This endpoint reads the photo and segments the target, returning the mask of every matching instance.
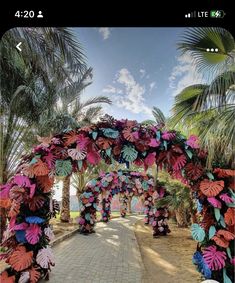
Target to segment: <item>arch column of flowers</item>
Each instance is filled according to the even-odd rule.
[[[234,208],[234,171],[225,168],[221,169],[217,164],[210,172],[206,168],[206,153],[200,149],[197,138],[193,136],[187,139],[177,132],[163,130],[157,126],[144,126],[135,121],[123,120],[116,120],[111,117],[107,117],[96,124],[65,133],[58,134],[53,137],[42,139],[41,144],[33,148],[33,151],[22,159],[16,174],[7,184],[1,186],[0,191],[1,205],[9,208],[9,224],[2,243],[6,251],[1,257],[7,261],[10,267],[0,275],[1,280],[13,282],[36,282],[42,277],[47,275],[53,263],[53,258],[49,245],[52,235],[49,225],[51,201],[51,192],[54,176],[68,176],[73,172],[86,170],[88,163],[95,166],[102,159],[109,164],[113,162],[126,163],[127,168],[131,162],[138,166],[142,166],[146,169],[156,163],[159,168],[164,168],[174,177],[188,184],[198,202],[198,223],[192,224],[192,236],[199,243],[193,258],[194,262],[205,278],[213,278],[220,282],[233,282],[233,269],[235,261],[234,254]],[[93,203],[96,204],[96,198]],[[101,192],[97,191],[97,195]]]
[[[124,171],[118,170],[120,171],[109,172],[105,174],[102,173],[99,177],[88,182],[85,192],[81,196],[81,211],[80,216],[78,222],[80,226],[80,231],[85,234],[93,232],[93,229],[95,225],[96,217],[96,212],[98,204],[98,196],[101,195],[102,199],[102,220],[106,222],[109,221],[111,200],[113,196],[117,194],[124,194],[127,201],[127,195],[132,194],[137,196],[141,196],[143,194],[147,194],[149,197],[152,196],[155,190],[153,177],[151,175],[139,172]],[[105,211],[103,205],[107,205],[109,211]],[[125,215],[126,211],[123,211],[122,217],[126,216]],[[150,215],[146,215],[146,217],[150,217]]]

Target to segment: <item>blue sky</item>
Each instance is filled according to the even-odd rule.
[[[124,118],[133,119],[140,121],[151,118],[151,110],[153,106],[159,107],[167,117],[174,102],[174,95],[187,86],[202,81],[201,77],[192,65],[189,56],[181,56],[177,48],[177,44],[185,29],[183,28],[75,28],[74,31],[79,41],[82,45],[87,58],[88,65],[92,67],[94,76],[92,85],[86,89],[83,96],[84,98],[101,95],[105,95],[111,98],[113,102],[112,106],[104,106],[104,112],[109,114],[118,119]]]
[[[103,106],[104,112],[109,114],[118,119],[126,118],[139,121],[153,118],[151,114],[151,110],[153,106],[159,107],[167,117],[174,102],[174,96],[178,93],[185,87],[203,81],[202,77],[195,69],[189,56],[181,56],[177,49],[177,43],[185,29],[181,28],[75,28],[73,30],[82,46],[87,57],[87,62],[89,66],[93,68],[93,83],[84,91],[83,98],[88,98],[100,95],[105,95],[111,98],[113,102],[112,106]],[[57,186],[55,197],[60,200],[62,195],[62,183],[60,182]],[[70,194],[75,196],[76,190],[71,186]]]

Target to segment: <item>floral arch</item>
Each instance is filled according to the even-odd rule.
[[[102,199],[101,202],[102,207],[101,214],[103,222],[108,222],[110,218],[110,209],[112,197],[117,194],[121,194],[122,203],[124,201],[123,208],[121,212],[122,216],[124,217],[126,213],[125,208],[125,203],[127,198],[132,195],[139,196],[144,196],[145,213],[146,215],[145,219],[146,223],[149,223],[151,217],[150,216],[153,205],[153,201],[157,196],[157,191],[154,182],[154,178],[150,175],[145,173],[129,171],[125,170],[116,171],[105,173],[101,173],[98,178],[90,180],[86,186],[85,191],[81,196],[81,214],[79,220],[80,229],[81,233],[88,233],[92,232],[96,221],[96,214],[98,202],[98,197],[100,194]]]
[[[42,277],[47,276],[50,268],[54,263],[49,244],[53,234],[49,226],[49,221],[53,211],[53,203],[51,199],[51,191],[55,176],[68,176],[73,172],[86,170],[87,164],[97,165],[103,158],[108,165],[115,161],[128,165],[133,162],[136,166],[142,166],[146,169],[156,163],[160,169],[164,168],[173,176],[188,184],[198,202],[198,223],[192,224],[192,236],[198,242],[197,249],[193,257],[193,261],[205,278],[212,278],[222,282],[230,283],[233,278],[233,267],[235,262],[234,253],[234,200],[235,196],[233,191],[234,187],[232,180],[235,171],[215,168],[210,172],[206,170],[205,164],[206,160],[206,153],[199,148],[197,137],[193,136],[186,140],[182,135],[174,131],[164,131],[157,126],[148,126],[140,124],[135,121],[123,120],[116,120],[111,117],[106,117],[102,121],[90,126],[77,129],[66,133],[58,134],[51,138],[43,138],[40,145],[36,146],[29,155],[23,158],[15,176],[6,184],[1,186],[0,194],[2,206],[9,207],[9,224],[2,245],[7,251],[1,255],[11,267],[1,274],[1,282],[36,282]]]

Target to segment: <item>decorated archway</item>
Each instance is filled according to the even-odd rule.
[[[22,159],[16,175],[12,178],[8,184],[1,186],[0,196],[2,200],[2,205],[7,206],[10,202],[10,209],[8,215],[10,221],[2,245],[6,248],[6,252],[2,256],[11,267],[1,274],[1,282],[25,282],[29,281],[36,282],[42,277],[47,275],[53,262],[53,257],[49,245],[52,235],[49,225],[49,220],[53,211],[53,204],[51,200],[51,191],[55,176],[68,176],[73,172],[86,170],[87,164],[97,165],[103,158],[108,165],[115,161],[128,165],[132,162],[138,166],[142,166],[146,169],[156,163],[159,168],[165,168],[171,175],[185,183],[190,187],[198,201],[198,223],[192,224],[192,237],[199,242],[193,258],[194,262],[205,278],[212,278],[222,282],[229,282],[233,279],[234,251],[234,196],[232,178],[234,171],[230,170],[215,168],[210,172],[205,169],[206,155],[199,147],[197,138],[193,136],[186,140],[183,136],[174,131],[163,131],[157,126],[144,126],[135,121],[123,120],[116,120],[109,117],[89,127],[85,127],[49,138],[42,139],[42,143],[34,148],[30,154]]]
[[[121,216],[125,218],[126,212],[126,202],[128,197],[133,195],[138,196],[144,196],[145,212],[146,216],[145,218],[145,222],[148,223],[150,222],[151,211],[153,207],[154,202],[153,201],[157,196],[157,191],[155,186],[153,177],[150,175],[145,173],[119,170],[120,171],[116,171],[105,173],[101,173],[99,177],[95,179],[90,180],[86,186],[85,192],[81,196],[81,214],[79,219],[80,231],[85,234],[93,232],[93,230],[96,220],[96,214],[98,202],[99,201],[98,196],[101,195],[102,199],[101,201],[102,207],[101,213],[103,221],[108,222],[110,218],[110,209],[112,197],[117,194],[120,194],[121,210]]]

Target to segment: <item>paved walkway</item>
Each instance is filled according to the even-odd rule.
[[[117,218],[112,220],[108,223],[97,223],[96,228],[96,233],[86,236],[78,234],[65,241],[60,243],[53,248],[56,261],[56,266],[52,270],[49,283],[124,283],[139,283],[143,282],[142,278],[143,274],[143,265],[140,253],[133,229],[133,225],[137,220],[143,218],[140,216],[130,216],[127,218]]]

